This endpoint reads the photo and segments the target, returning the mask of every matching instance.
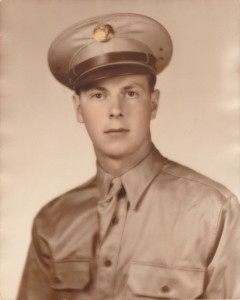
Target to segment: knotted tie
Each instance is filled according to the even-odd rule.
[[[124,190],[121,181],[119,177],[115,177],[112,181],[110,185],[109,191],[105,198],[98,203],[98,207],[100,226],[100,241],[102,241],[107,232],[108,229],[112,218],[115,212],[117,206],[117,202],[121,195]]]

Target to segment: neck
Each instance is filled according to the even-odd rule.
[[[151,141],[147,143],[142,145],[141,146],[136,152],[135,152],[123,157],[119,156],[119,157],[104,155],[97,153],[96,154],[98,162],[102,169],[106,171],[108,173],[116,177],[120,176],[128,171],[138,164],[141,161],[149,154],[152,148],[152,144]]]

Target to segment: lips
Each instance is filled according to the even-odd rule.
[[[109,134],[116,134],[125,133],[129,132],[129,130],[124,128],[110,128],[112,129],[108,129],[104,131],[104,133]]]

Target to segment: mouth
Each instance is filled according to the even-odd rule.
[[[105,130],[104,133],[107,134],[114,135],[118,135],[122,134],[130,132],[129,131],[129,130],[124,128],[120,128],[114,129],[116,128],[110,128],[112,129]]]

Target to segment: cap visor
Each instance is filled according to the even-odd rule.
[[[75,90],[77,91],[97,81],[110,78],[112,77],[128,75],[137,74],[143,74],[141,75],[147,74],[145,75],[150,74],[156,76],[154,70],[148,66],[136,64],[113,64],[115,65],[102,66],[98,68],[91,70],[84,74],[79,76],[75,82],[74,87]]]

